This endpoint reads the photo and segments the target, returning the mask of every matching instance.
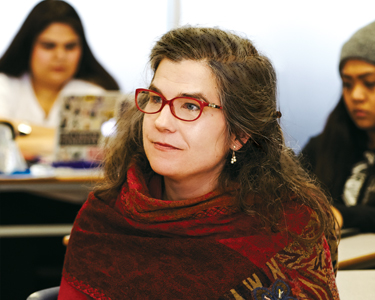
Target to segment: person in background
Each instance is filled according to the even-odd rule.
[[[329,116],[323,132],[309,141],[302,151],[302,159],[304,163],[317,177],[331,194],[334,200],[334,205],[333,209],[341,227],[348,228],[356,228],[364,232],[375,232],[375,21],[357,31],[342,47],[340,59],[339,70],[342,81],[342,95],[338,103]]]
[[[300,166],[293,152],[286,147],[278,120],[281,115],[277,110],[275,72],[270,61],[259,53],[248,39],[216,28],[182,27],[171,31],[162,36],[151,51],[150,62],[154,74],[150,87],[135,90],[135,104],[118,121],[116,135],[109,140],[104,162],[105,180],[89,197],[76,218],[67,249],[59,295],[59,299],[306,299],[339,299],[335,281],[337,247],[333,217],[325,194],[317,188]]]
[[[53,140],[54,130],[57,126],[59,113],[59,100],[63,95],[76,94],[95,94],[102,93],[106,90],[119,90],[119,86],[109,73],[103,68],[95,58],[88,45],[80,18],[72,6],[63,1],[55,0],[46,0],[40,2],[33,8],[8,48],[0,59],[0,118],[11,121],[16,125],[23,122],[31,126],[31,134],[27,137],[22,137],[17,140],[26,158],[51,153],[53,149]]]
[[[119,86],[109,73],[96,60],[88,45],[80,18],[72,6],[63,1],[47,0],[39,3],[33,8],[8,48],[0,59],[0,121],[9,120],[16,129],[18,123],[31,125],[32,132],[26,136],[18,136],[16,140],[24,156],[33,161],[34,157],[49,155],[53,152],[55,129],[58,125],[59,107],[61,96],[71,94],[95,94],[102,93],[106,90],[118,90]],[[65,249],[61,242],[61,237],[52,237],[0,238],[0,247],[0,299],[23,299],[36,290],[59,284]],[[81,206],[81,203],[71,203],[57,200],[38,191],[35,193],[20,191],[0,191],[0,225],[5,226],[10,225],[71,224]],[[76,199],[81,194],[74,190]],[[57,189],[56,193],[66,193]],[[84,195],[82,202],[88,196]]]

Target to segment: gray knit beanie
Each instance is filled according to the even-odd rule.
[[[352,36],[343,46],[341,52],[339,69],[340,71],[347,59],[355,59],[355,58],[367,61],[375,65],[375,22],[373,22],[355,32]]]

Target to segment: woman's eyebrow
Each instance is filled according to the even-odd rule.
[[[80,44],[80,42],[78,41],[70,41],[72,42],[67,42],[63,45],[66,47],[72,47],[79,46]]]
[[[344,74],[341,74],[341,77],[344,79],[348,79],[348,80],[352,79],[352,76]]]
[[[184,93],[182,94],[181,95],[181,96],[186,97],[194,98],[208,103],[210,102],[206,99],[202,93]]]
[[[36,41],[40,44],[57,44],[55,42],[42,40],[40,41]]]
[[[181,93],[175,97],[188,97],[196,99],[209,103],[209,102],[204,96],[202,93]],[[155,85],[151,84],[149,88],[149,89],[159,93],[162,94],[162,93]]]
[[[72,40],[65,43],[66,44],[78,44],[79,42],[78,38],[77,40]]]
[[[36,42],[41,43],[51,43],[56,44],[60,42],[57,42],[53,39],[51,39],[47,37],[41,37],[37,38]],[[80,39],[78,38],[73,38],[69,40],[63,42],[64,44],[73,43],[80,43]]]
[[[149,89],[161,94],[163,93],[154,85],[152,83],[149,87]]]
[[[359,76],[357,76],[361,79],[363,79],[369,76],[374,75],[375,75],[375,73],[373,72],[368,72],[363,74],[362,74]]]
[[[342,78],[346,79],[350,80],[348,79],[352,79],[356,77],[357,77],[361,79],[365,78],[366,77],[371,75],[375,75],[375,73],[373,72],[367,72],[362,74],[361,74],[357,76],[353,76],[345,74],[343,72],[342,77]]]

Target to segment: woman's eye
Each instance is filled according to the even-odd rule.
[[[374,88],[375,86],[375,82],[366,82],[364,83],[367,88]]]
[[[155,103],[162,103],[162,100],[160,96],[150,96],[150,102]]]
[[[39,44],[45,49],[50,50],[48,49],[52,49],[56,46],[55,45],[54,43],[42,42]]]
[[[352,85],[350,84],[352,83],[347,82],[343,82],[343,88],[350,89]]]
[[[75,43],[70,43],[65,45],[65,49],[68,50],[72,50],[76,48],[77,48],[78,44],[79,43],[73,42]]]
[[[193,111],[200,110],[200,106],[198,104],[189,102],[185,102],[187,103],[184,103],[183,108],[187,109],[188,110]]]

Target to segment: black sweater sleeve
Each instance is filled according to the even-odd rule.
[[[360,205],[347,207],[343,204],[334,202],[334,206],[339,210],[343,217],[344,223],[344,228],[358,228],[362,232],[375,232],[375,207],[369,206]]]

